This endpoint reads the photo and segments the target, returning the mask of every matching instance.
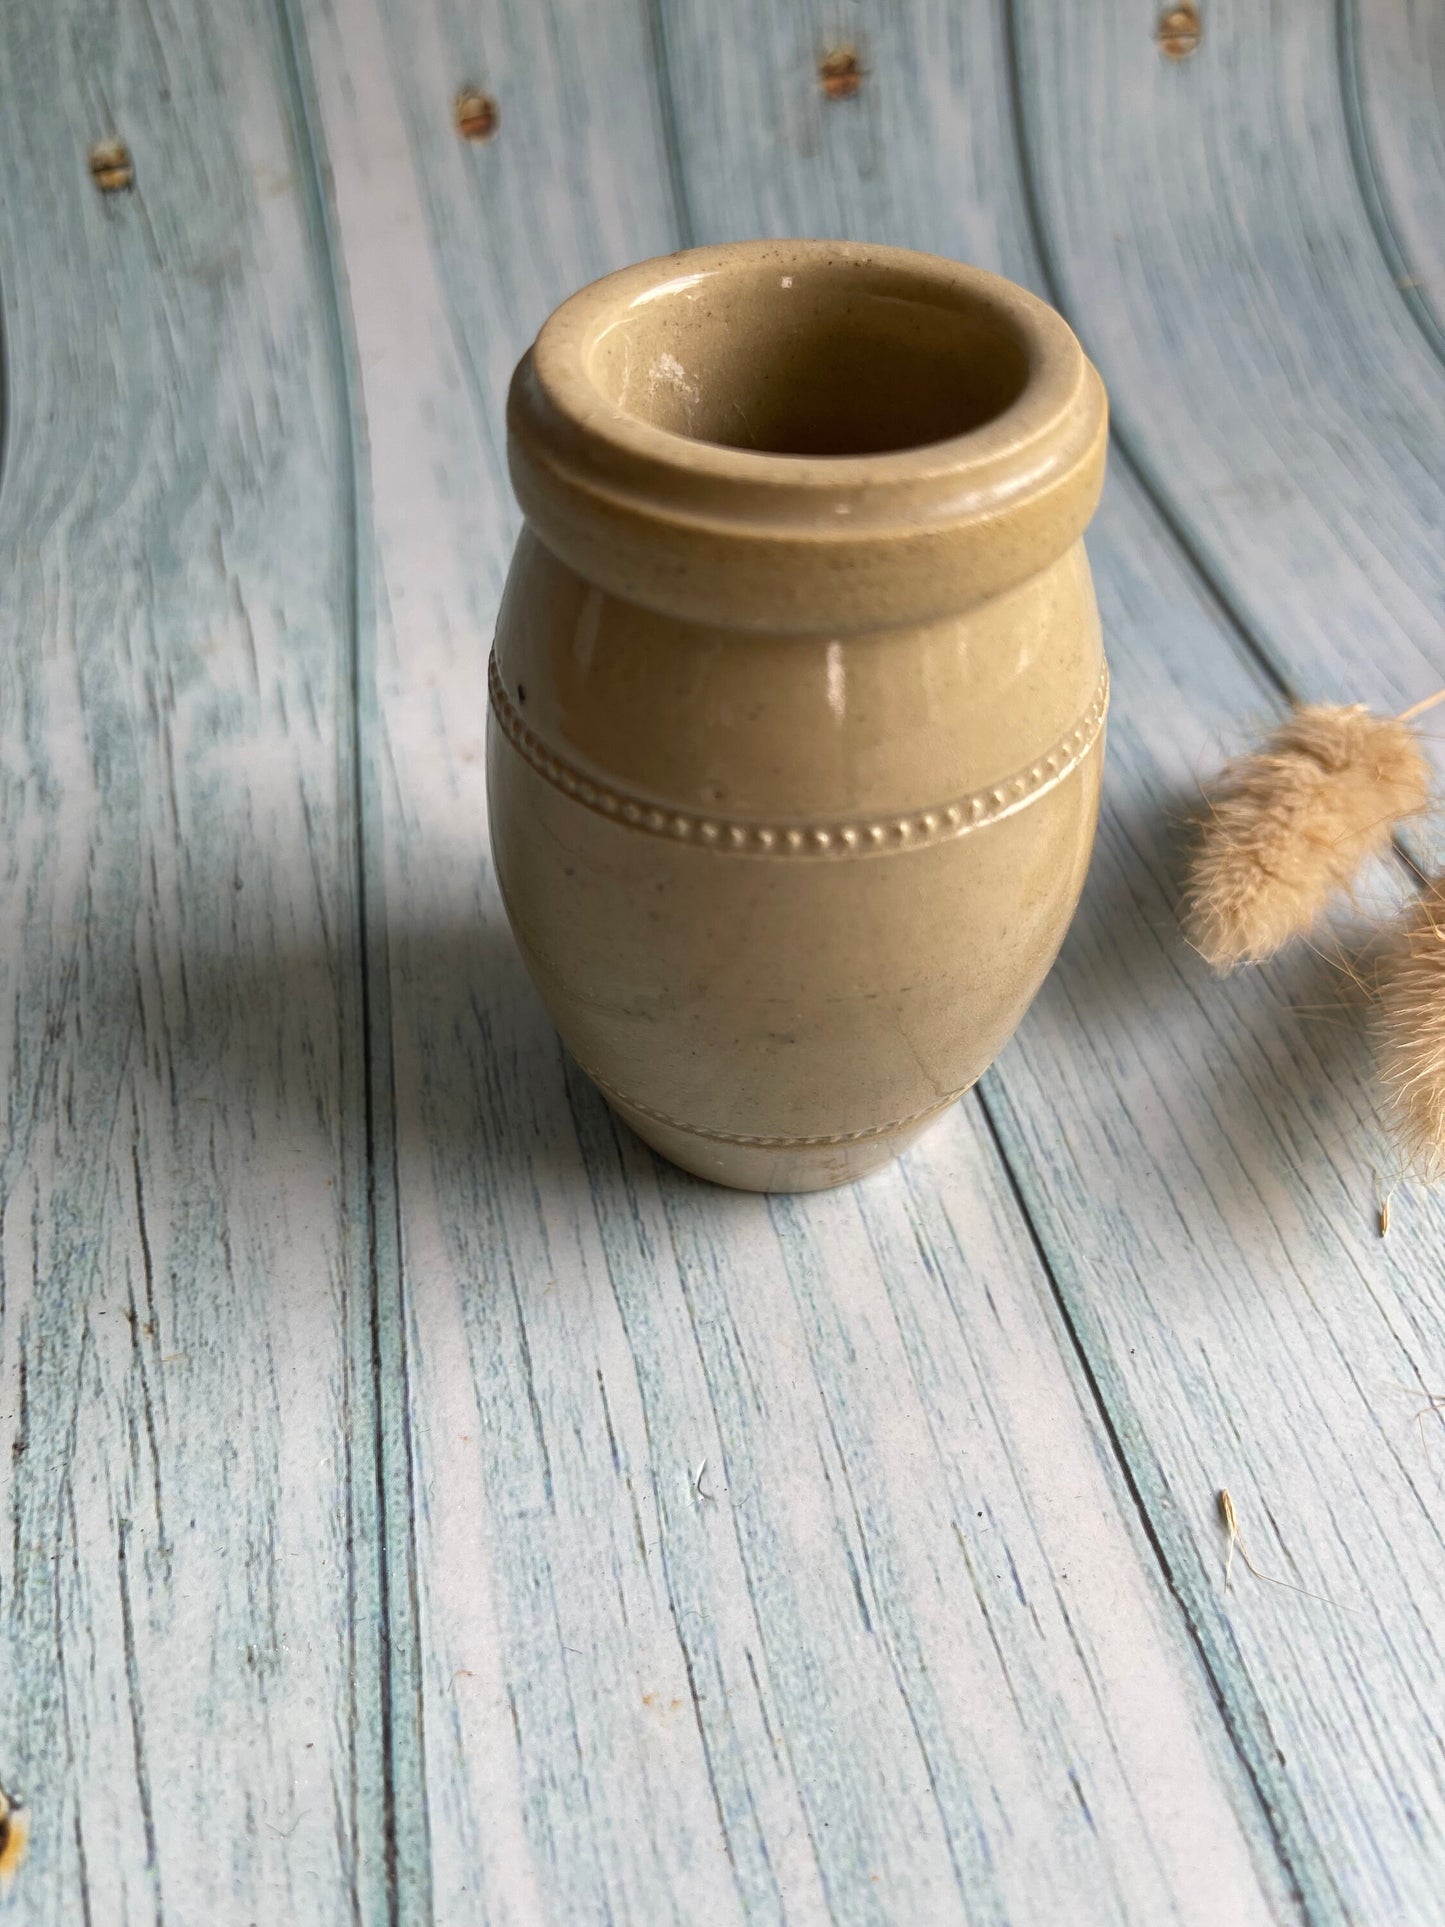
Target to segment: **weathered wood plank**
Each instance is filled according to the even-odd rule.
[[[1344,123],[1335,11],[1297,0],[1263,10],[1232,0],[1209,6],[1201,49],[1183,62],[1159,57],[1145,16],[1120,8],[1079,9],[1050,0],[1015,0],[1012,9],[1025,143],[1054,278],[1115,395],[1115,418],[1155,489],[1256,638],[1299,691],[1402,707],[1445,678],[1445,590],[1439,566],[1445,502],[1445,371],[1401,299],[1362,200]]]
[[[1345,111],[1356,167],[1375,231],[1401,294],[1437,352],[1445,359],[1445,11],[1432,0],[1345,0],[1340,11],[1340,51]]]
[[[500,404],[510,364],[552,302],[594,272],[679,239],[641,14],[624,5],[534,9],[523,33],[508,13],[348,0],[307,14],[356,328],[371,477],[378,676],[370,727],[380,781],[404,1266],[410,1447],[415,1463],[427,1809],[402,1816],[433,1848],[432,1899],[438,1918],[893,1919],[1266,1920],[1292,1911],[1270,1837],[1158,1571],[978,1107],[961,1107],[907,1166],[842,1196],[779,1203],[715,1193],[672,1174],[615,1131],[597,1097],[565,1065],[507,938],[484,850],[484,656],[514,521],[502,467]],[[496,94],[501,131],[481,148],[456,141],[449,103],[464,80]],[[734,224],[760,224],[740,192]]]
[[[1207,980],[1173,928],[1178,819],[1195,798],[1198,769],[1272,703],[1248,649],[1126,469],[1119,467],[1089,540],[1116,680],[1103,825],[1081,918],[1043,997],[984,1087],[1075,1331],[1305,1908],[1313,1920],[1433,1919],[1445,1851],[1438,1715],[1441,1688],[1439,1512],[1403,1385],[1437,1384],[1442,1315],[1439,1206],[1417,1202],[1386,1246],[1375,1237],[1371,1095],[1359,1031],[1328,973],[1309,955],[1226,986]],[[869,75],[857,100],[820,104],[814,68],[833,23],[819,13],[811,46],[791,10],[749,9],[745,29],[681,0],[666,9],[683,181],[699,238],[740,230],[874,233],[974,259],[1039,286],[1043,276],[1013,155],[1007,40],[988,11],[858,5],[847,17]],[[1192,308],[1178,288],[1171,195],[1155,181],[1125,210],[1108,157],[1137,138],[1135,97],[1183,82],[1142,79],[1132,52],[1105,84],[1106,57],[1080,40],[1147,39],[1148,21],[1097,8],[1053,20],[1050,192],[1069,186],[1071,282],[1096,348],[1095,314],[1125,312],[1120,285],[1154,290],[1181,335]],[[1298,596],[1290,668],[1319,685],[1337,660],[1361,695],[1419,687],[1432,637],[1419,615],[1429,490],[1418,481],[1388,571],[1366,532],[1303,592],[1241,532],[1226,577],[1231,602]],[[1121,338],[1115,342],[1115,409],[1134,425],[1169,414],[1180,478],[1228,470],[1229,448],[1205,445],[1222,416],[1255,406],[1276,434],[1287,406],[1241,353],[1186,414]],[[1361,1610],[1362,1618],[1248,1580],[1225,1599],[1215,1491],[1231,1485],[1263,1568]],[[1338,410],[1382,424],[1404,385],[1435,380],[1408,317],[1393,309],[1402,360],[1360,377]],[[1414,638],[1415,670],[1395,646],[1374,673],[1326,600],[1371,613],[1368,637]],[[1194,168],[1184,221],[1224,220],[1231,206],[1213,170]],[[1300,439],[1280,444],[1281,499],[1304,499],[1315,479]],[[1347,328],[1369,289],[1347,288],[1321,327]],[[1403,425],[1401,471],[1422,446],[1419,418]],[[1076,158],[1064,143],[1086,128],[1096,151]],[[1346,506],[1323,496],[1337,526]]]
[[[341,448],[282,55],[266,8],[100,9],[64,0],[16,0],[0,31],[0,277],[6,364],[6,450],[0,505],[0,788],[7,836],[0,885],[0,1055],[7,1066],[0,1237],[0,1630],[7,1687],[0,1705],[0,1779],[28,1797],[34,1829],[11,1917],[34,1923],[379,1919],[382,1779],[373,1645],[378,1603],[366,1556],[370,1439],[360,1055],[345,1041],[357,1019]],[[135,190],[103,199],[87,174],[87,144],[113,133],[133,150]]]

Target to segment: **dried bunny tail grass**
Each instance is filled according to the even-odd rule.
[[[1431,775],[1417,738],[1405,719],[1375,715],[1363,706],[1312,705],[1298,708],[1276,727],[1259,751],[1227,765],[1203,817],[1188,876],[1183,914],[1186,936],[1212,966],[1221,971],[1263,960],[1312,927],[1332,895],[1349,885],[1366,859],[1386,848],[1395,824],[1426,809]]]
[[[1381,1076],[1389,1098],[1387,1118],[1411,1170],[1429,1182],[1445,1176],[1445,879],[1435,879],[1396,920],[1379,966],[1377,1026]]]

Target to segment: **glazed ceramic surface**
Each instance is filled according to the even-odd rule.
[[[514,557],[491,666],[490,813],[497,872],[517,941],[565,1043],[627,1122],[666,1156],[711,1179],[757,1189],[815,1189],[857,1177],[893,1155],[978,1078],[1018,1023],[1054,957],[1079,896],[1094,835],[1109,684],[1082,535],[1101,490],[1107,426],[1103,386],[1064,321],[1027,292],[982,271],[901,250],[786,241],[698,250],[639,265],[589,286],[557,310],[516,372],[509,403],[510,467],[527,523]]]

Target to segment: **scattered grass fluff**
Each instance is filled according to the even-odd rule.
[[[1300,706],[1275,728],[1258,751],[1228,764],[1207,802],[1188,874],[1183,913],[1185,934],[1210,965],[1220,971],[1264,960],[1313,926],[1332,897],[1348,888],[1367,859],[1384,851],[1397,824],[1425,811],[1430,800],[1430,771],[1408,717],[1381,717],[1362,706]],[[1445,1023],[1439,1025],[1440,1046],[1445,1063]],[[1434,994],[1445,993],[1444,967]]]
[[[1377,980],[1377,1026],[1381,1077],[1387,1096],[1387,1118],[1412,1174],[1432,1182],[1445,1175],[1445,879],[1436,878],[1397,919],[1382,953]]]

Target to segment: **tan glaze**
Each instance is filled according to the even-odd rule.
[[[680,1166],[723,1183],[759,1190],[819,1189],[857,1178],[895,1155],[979,1077],[1017,1025],[1055,956],[1082,888],[1096,823],[1108,681],[1082,535],[1101,491],[1107,431],[1103,387],[1062,318],[1020,288],[981,271],[904,250],[795,240],[698,249],[626,269],[583,290],[553,314],[514,376],[508,412],[511,473],[527,521],[510,572],[492,662],[489,776],[493,853],[509,917],[537,986],[569,1049],[633,1130]]]

